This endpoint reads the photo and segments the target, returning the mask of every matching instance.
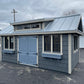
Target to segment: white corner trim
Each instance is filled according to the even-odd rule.
[[[68,73],[71,74],[71,34],[69,34],[68,37]]]
[[[42,35],[42,53],[44,53],[44,35]]]

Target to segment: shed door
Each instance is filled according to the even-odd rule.
[[[19,38],[19,62],[24,64],[28,64],[35,65],[37,64],[37,38],[32,36],[24,36],[23,38],[23,36]]]

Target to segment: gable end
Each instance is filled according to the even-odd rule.
[[[78,26],[78,31],[79,29],[82,33],[83,31],[82,20],[81,18]]]

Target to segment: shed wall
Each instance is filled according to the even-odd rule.
[[[59,71],[65,72],[68,73],[68,35],[66,34],[67,35],[62,35],[62,41],[63,49],[62,47],[63,55],[61,60],[60,60],[49,58],[51,59],[43,57],[42,56],[42,36],[38,36],[38,44],[39,42],[38,46],[38,51],[39,49],[38,53],[39,51],[39,56],[38,60],[39,64],[39,67],[43,68],[48,69]]]
[[[2,38],[2,61],[13,62],[13,63],[17,63],[17,37],[15,37],[15,52],[10,54],[8,53],[4,53],[3,51],[4,51],[3,47],[4,43],[3,45],[4,41],[3,43],[3,36]]]
[[[72,44],[71,45],[71,51],[72,49],[71,53],[72,52],[71,58],[72,62],[71,60],[72,65],[71,63],[72,69],[73,70],[75,66],[79,63],[79,48],[75,53],[74,50],[74,35],[71,35]],[[79,42],[79,38],[78,36],[78,40]],[[78,45],[79,47],[79,43],[78,41]]]
[[[62,59],[60,59],[46,58],[41,56],[45,54],[42,53],[42,35],[39,35],[38,38],[38,66],[41,68],[49,69],[53,70],[60,71],[68,73],[68,34],[64,34],[63,36],[62,34],[62,50],[63,52]],[[4,53],[3,50],[3,44],[4,46],[3,41],[3,36],[2,39],[2,61],[13,62],[13,63],[17,63],[17,37],[15,37],[15,53],[9,54]],[[79,49],[78,51],[74,53],[73,50],[74,52],[74,37],[75,36],[71,35],[71,51],[72,49],[71,54],[71,61],[72,59],[71,64],[72,62],[71,66],[71,70],[73,70],[73,69],[79,61]],[[47,53],[46,55],[48,55]]]

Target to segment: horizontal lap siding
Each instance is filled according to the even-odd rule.
[[[57,71],[68,72],[68,35],[62,35],[63,38],[62,39],[63,43],[62,41],[63,49],[62,47],[63,52],[63,55],[61,60],[60,60],[49,58],[42,57],[42,36],[38,36],[38,39],[39,43],[38,41],[39,45],[38,43],[39,57],[38,61],[39,63],[39,67],[47,69],[56,70]]]
[[[13,62],[13,63],[17,63],[17,38],[15,36],[15,53],[9,54],[7,52],[7,54],[3,52],[2,53],[2,61]],[[4,46],[3,41],[3,36],[2,39],[2,52],[3,50],[3,44]]]

